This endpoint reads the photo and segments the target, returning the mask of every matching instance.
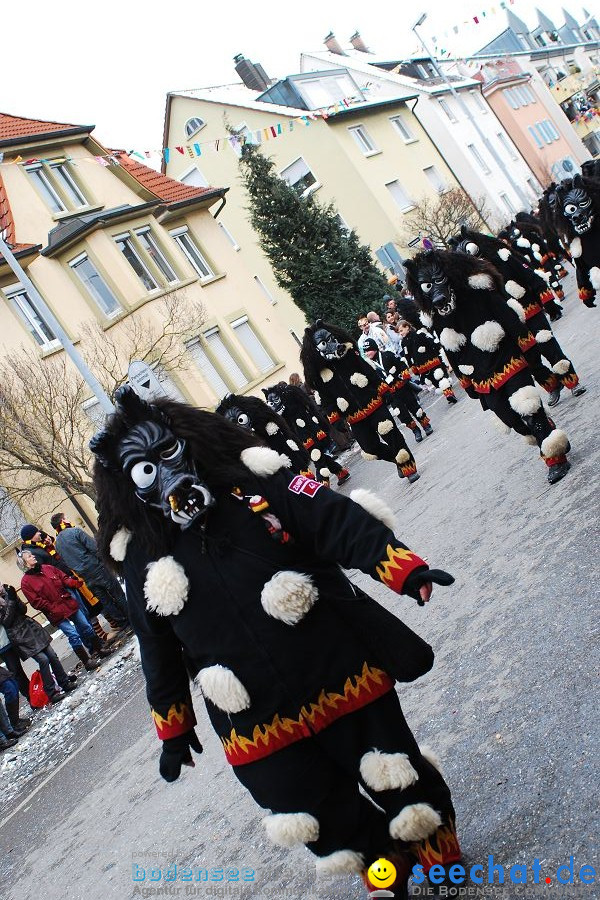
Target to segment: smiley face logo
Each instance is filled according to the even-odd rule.
[[[371,883],[377,888],[386,888],[393,884],[396,878],[396,870],[393,864],[388,860],[384,858],[379,858],[368,868],[368,876]]]

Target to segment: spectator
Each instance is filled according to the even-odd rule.
[[[390,349],[390,342],[388,337],[382,327],[378,315],[372,311],[358,318],[358,326],[362,332],[357,342],[361,354],[364,358],[363,346],[366,339],[371,338],[375,340],[378,345],[379,349],[384,350]]]
[[[0,696],[0,751],[10,748],[16,744],[19,736],[14,730],[4,705],[4,703]],[[0,694],[6,695],[12,690],[17,690],[16,683],[8,670],[0,665]]]
[[[77,581],[54,566],[39,563],[31,551],[23,549],[21,557],[26,570],[21,582],[21,587],[28,601],[33,607],[42,611],[51,623],[59,628],[66,636],[74,652],[83,663],[86,669],[91,670],[98,667],[98,661],[92,658],[92,653],[96,652],[101,656],[109,655],[112,651],[105,647],[92,628],[69,589],[77,586]]]
[[[4,626],[0,625],[0,661],[6,662],[6,666],[17,681],[20,693],[29,701],[29,680],[22,666],[18,651],[12,645],[5,629]]]
[[[297,387],[308,393],[304,383],[301,379],[299,373],[291,373],[289,379],[289,384],[293,386]]]
[[[0,622],[5,628],[12,645],[16,650],[21,660],[33,658],[39,667],[45,691],[52,703],[64,698],[65,693],[75,689],[76,676],[69,676],[65,671],[58,657],[51,646],[51,638],[42,626],[27,615],[27,606],[19,598],[14,587],[6,584],[0,586]],[[19,702],[17,697],[5,702],[14,729],[18,732],[17,724],[28,721],[18,719]],[[58,690],[57,685],[63,690]]]
[[[101,601],[103,615],[108,615],[111,625],[121,628],[127,627],[129,623],[127,615],[125,595],[116,577],[109,572],[100,559],[94,539],[81,529],[68,522],[61,511],[51,516],[51,525],[57,532],[56,547],[64,563],[84,581],[95,596]]]

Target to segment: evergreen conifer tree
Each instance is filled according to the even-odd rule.
[[[356,333],[356,321],[359,315],[382,305],[381,301],[388,288],[386,280],[374,264],[369,247],[360,243],[354,230],[349,233],[343,228],[334,205],[321,205],[312,193],[305,197],[276,174],[274,162],[263,155],[255,145],[245,144],[240,159],[242,177],[250,199],[249,211],[251,224],[258,234],[261,246],[271,265],[279,285],[287,290],[311,323],[319,317]]]

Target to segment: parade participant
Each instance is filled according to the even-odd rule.
[[[549,262],[554,272],[557,279],[562,279],[568,274],[563,264],[563,259],[567,259],[568,255],[562,246],[558,235],[555,229],[550,229],[546,230],[542,221],[539,216],[530,212],[520,211],[515,215],[515,221],[521,228],[520,222],[525,228],[530,227],[543,236],[548,253],[548,260],[542,259],[542,266],[545,262]],[[563,299],[564,291],[558,298]],[[527,231],[523,229],[523,233],[527,236]]]
[[[397,416],[412,432],[418,444],[424,439],[420,427],[428,437],[433,431],[430,420],[420,406],[410,380],[410,373],[408,368],[394,353],[387,351],[380,351],[375,341],[368,339],[364,345],[364,352],[366,357],[379,367],[385,380],[386,391],[384,396],[392,414]]]
[[[296,433],[288,425],[284,418],[272,410],[270,406],[259,398],[251,396],[228,394],[217,407],[215,412],[229,421],[254,433],[269,447],[279,454],[285,455],[289,459],[291,471],[311,477],[309,452],[304,448]]]
[[[410,370],[423,384],[427,381],[442,392],[449,404],[454,404],[458,402],[454,392],[447,368],[441,357],[440,348],[422,325],[418,330],[408,320],[403,320],[398,323],[398,332],[402,339],[403,354],[410,366]]]
[[[557,230],[569,248],[575,266],[579,296],[585,306],[594,308],[597,293],[600,289],[600,178],[591,178],[577,175],[570,179],[564,180],[556,188],[554,194],[547,197],[552,210]]]
[[[350,477],[350,471],[339,464],[329,452],[331,443],[328,422],[317,409],[314,403],[308,396],[306,392],[295,386],[283,384],[262,389],[268,405],[273,412],[281,416],[287,423],[310,456],[315,468],[317,481],[324,481],[328,485],[332,473],[336,475],[338,485],[345,483]]]
[[[116,411],[92,442],[102,552],[124,576],[133,626],[139,639],[148,699],[162,746],[160,773],[172,782],[202,749],[194,730],[196,722],[190,694],[190,677],[201,687],[210,720],[236,777],[269,814],[264,821],[267,835],[284,848],[305,845],[316,855],[319,872],[363,874],[378,857],[393,858],[397,873],[392,896],[406,899],[411,864],[449,863],[460,858],[450,792],[431,753],[418,746],[403,717],[393,683],[414,680],[432,667],[432,649],[403,623],[351,583],[340,567],[361,569],[395,591],[427,603],[433,584],[451,584],[453,577],[433,569],[400,542],[391,529],[390,510],[369,492],[358,492],[361,504],[288,470],[288,460],[258,443],[257,437],[214,414],[163,397],[147,405],[126,385],[115,394]]]
[[[540,227],[523,221],[517,222],[511,221],[505,231],[515,252],[520,253],[531,267],[540,272],[553,292],[553,299],[546,304],[548,314],[553,321],[559,319],[562,315],[562,306],[554,299],[554,295],[560,300],[564,299],[564,295],[557,272],[554,267],[552,255]]]
[[[424,320],[433,327],[447,353],[462,386],[470,397],[480,400],[482,407],[493,412],[508,430],[512,428],[539,446],[541,455],[548,468],[548,481],[552,485],[565,476],[570,467],[566,455],[570,447],[566,433],[557,429],[545,413],[524,354],[535,342],[533,335],[508,306],[502,292],[502,280],[496,269],[487,262],[473,256],[442,251],[431,251],[406,261],[407,280],[421,309]]]
[[[530,349],[526,358],[536,381],[549,393],[548,406],[557,405],[562,387],[571,390],[574,396],[581,396],[587,389],[579,383],[579,378],[571,362],[558,342],[538,298],[545,284],[535,272],[519,260],[512,251],[508,249],[500,239],[462,227],[460,236],[453,241],[454,250],[485,259],[493,265],[501,275],[508,304],[533,333],[537,344]],[[551,371],[542,363],[542,356],[550,363]]]
[[[304,368],[305,381],[332,423],[344,418],[355,436],[365,459],[372,460],[380,459],[395,463],[399,477],[406,477],[409,483],[414,483],[419,477],[415,460],[408,448],[398,427],[388,411],[383,398],[383,377],[372,363],[362,357],[355,342],[349,334],[336,326],[319,321],[305,330],[300,358]]]

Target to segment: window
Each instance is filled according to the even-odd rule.
[[[537,102],[536,98],[534,94],[529,85],[522,85],[521,90],[526,99],[527,102],[532,104]]]
[[[518,100],[513,93],[512,89],[507,88],[502,91],[505,98],[511,107],[511,108],[516,110],[520,108],[520,104]]]
[[[537,35],[534,39],[537,44],[541,47],[545,47],[547,44],[545,38],[541,35]]]
[[[359,148],[364,155],[375,153],[377,149],[364,126],[356,126],[348,129],[352,135]]]
[[[497,135],[499,143],[505,152],[511,159],[516,160],[518,159],[518,155],[514,147],[508,139],[504,133],[498,133]]]
[[[186,137],[190,138],[207,124],[200,118],[194,117],[186,121],[185,128]]]
[[[107,317],[113,317],[121,311],[121,307],[113,293],[87,255],[85,252],[68,263],[70,267],[80,280],[92,298]]]
[[[10,498],[4,488],[0,487],[0,549],[20,539],[20,529],[27,521],[23,513],[17,503]]]
[[[443,193],[447,189],[447,185],[445,181],[438,171],[435,166],[428,166],[423,169],[423,171],[433,188],[439,193]]]
[[[262,343],[253,328],[250,324],[247,316],[244,316],[230,323],[237,337],[261,373],[265,372],[273,368],[275,363]]]
[[[202,337],[189,342],[187,346],[192,357],[197,364],[202,374],[217,397],[222,397],[227,393],[244,387],[249,381],[223,341],[218,327],[214,327],[203,333]]]
[[[170,284],[177,282],[179,278],[159,247],[156,239],[149,226],[134,230],[141,245]]]
[[[441,99],[437,101],[449,120],[454,123],[458,121],[448,101]]]
[[[530,133],[535,143],[538,148],[543,148],[543,142],[539,136],[537,130],[535,126],[528,126],[528,130]]]
[[[219,221],[218,224],[220,228],[232,246],[235,251],[240,250],[240,246],[235,239],[232,234],[222,221]]]
[[[530,177],[526,179],[527,184],[534,197],[538,198],[541,192],[541,187],[538,182],[534,179]]]
[[[71,173],[67,162],[63,159],[32,163],[24,166],[25,171],[48,207],[55,214],[81,209],[89,205],[88,201]]]
[[[84,402],[82,405],[82,409],[87,418],[88,418],[96,430],[104,426],[106,418],[106,414],[102,408],[97,398],[93,397]]]
[[[262,143],[262,136],[260,130],[251,131],[246,123],[241,123],[232,129],[233,133],[229,141],[232,148],[239,159],[245,144],[252,144],[257,146]]]
[[[477,149],[474,144],[469,144],[468,148],[476,162],[485,174],[490,174],[491,170]]]
[[[147,291],[150,292],[157,290],[159,286],[138,252],[133,242],[131,235],[128,232],[114,237],[115,242]]]
[[[503,201],[508,212],[511,216],[515,216],[516,210],[506,193],[500,193],[499,195],[502,200]]]
[[[198,167],[194,166],[180,177],[180,181],[184,184],[199,187],[208,187],[208,181]]]
[[[214,277],[214,273],[195,241],[190,234],[187,226],[185,226],[170,231],[171,235],[202,280]]]
[[[257,274],[252,277],[259,288],[271,305],[276,305],[277,301],[270,292],[264,283]]]
[[[25,288],[20,283],[5,287],[4,292],[24,323],[36,342],[44,349],[49,349],[60,346],[60,342],[46,323],[36,311]]]
[[[471,90],[470,93],[473,98],[473,102],[480,112],[484,113],[488,113],[488,107],[480,92],[476,90]]]
[[[406,123],[401,116],[391,117],[390,121],[395,128],[406,143],[409,143],[417,140]]]
[[[550,144],[555,140],[559,139],[559,134],[552,122],[549,120],[545,120],[536,124],[537,129],[544,139],[546,143]]]
[[[390,193],[393,199],[402,211],[405,212],[411,210],[415,205],[410,197],[406,192],[398,180],[395,180],[386,184],[386,187]]]
[[[304,159],[301,157],[281,171],[281,177],[303,197],[320,186],[315,176],[308,166]]]

